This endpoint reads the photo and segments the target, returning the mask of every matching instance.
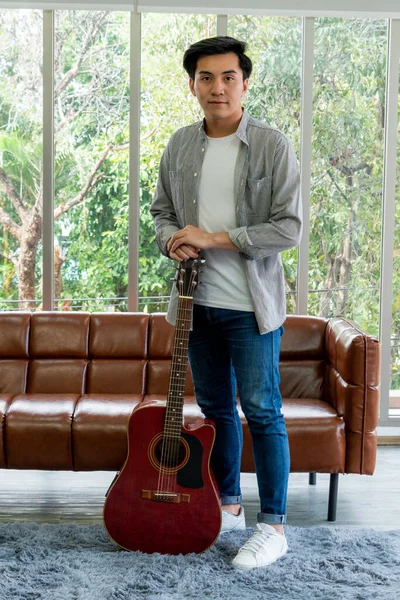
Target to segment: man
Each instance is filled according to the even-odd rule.
[[[288,442],[279,389],[279,348],[285,314],[285,292],[283,270],[279,252],[298,245],[301,232],[301,204],[297,160],[291,144],[281,132],[254,119],[241,106],[241,100],[247,90],[252,67],[251,61],[245,54],[246,43],[224,36],[203,40],[190,46],[185,53],[183,65],[189,76],[189,87],[204,112],[204,120],[182,128],[173,134],[162,157],[157,187],[151,210],[155,222],[157,242],[162,253],[177,261],[197,257],[201,249],[208,263],[194,298],[193,325],[189,342],[189,358],[197,401],[205,416],[213,420],[216,426],[216,439],[211,461],[221,495],[222,531],[246,528],[240,486],[240,465],[242,446],[242,427],[236,404],[236,388],[251,432],[261,507],[255,532],[239,551],[232,564],[244,568],[260,567],[270,564],[285,554],[288,548],[283,526],[286,521],[286,500],[290,461]],[[168,321],[175,325],[178,292],[174,286],[167,315]]]

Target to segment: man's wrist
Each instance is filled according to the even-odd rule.
[[[231,240],[227,232],[219,232],[210,234],[210,248],[220,249],[238,252],[240,252],[240,248],[237,247]]]

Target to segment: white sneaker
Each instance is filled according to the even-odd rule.
[[[241,507],[238,515],[234,515],[234,514],[226,510],[222,510],[222,524],[220,533],[232,531],[242,530],[246,529],[245,516],[243,507]]]
[[[269,525],[264,523],[257,523],[255,531],[248,541],[241,547],[237,555],[232,561],[232,565],[244,568],[250,568],[266,566],[271,564],[286,554],[288,547],[286,536],[281,534],[275,529]]]

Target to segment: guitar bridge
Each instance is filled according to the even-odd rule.
[[[185,503],[190,503],[190,494],[186,494],[157,491],[147,490],[142,490],[141,496],[142,498],[159,502],[164,502],[172,504]]]

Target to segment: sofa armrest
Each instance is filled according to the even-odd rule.
[[[327,370],[325,378],[325,395],[345,422],[346,440],[346,473],[373,474],[375,468],[377,440],[376,429],[378,423],[379,409],[380,345],[377,339],[361,330],[348,320],[338,317],[329,320],[326,328],[325,339],[327,358]]]

